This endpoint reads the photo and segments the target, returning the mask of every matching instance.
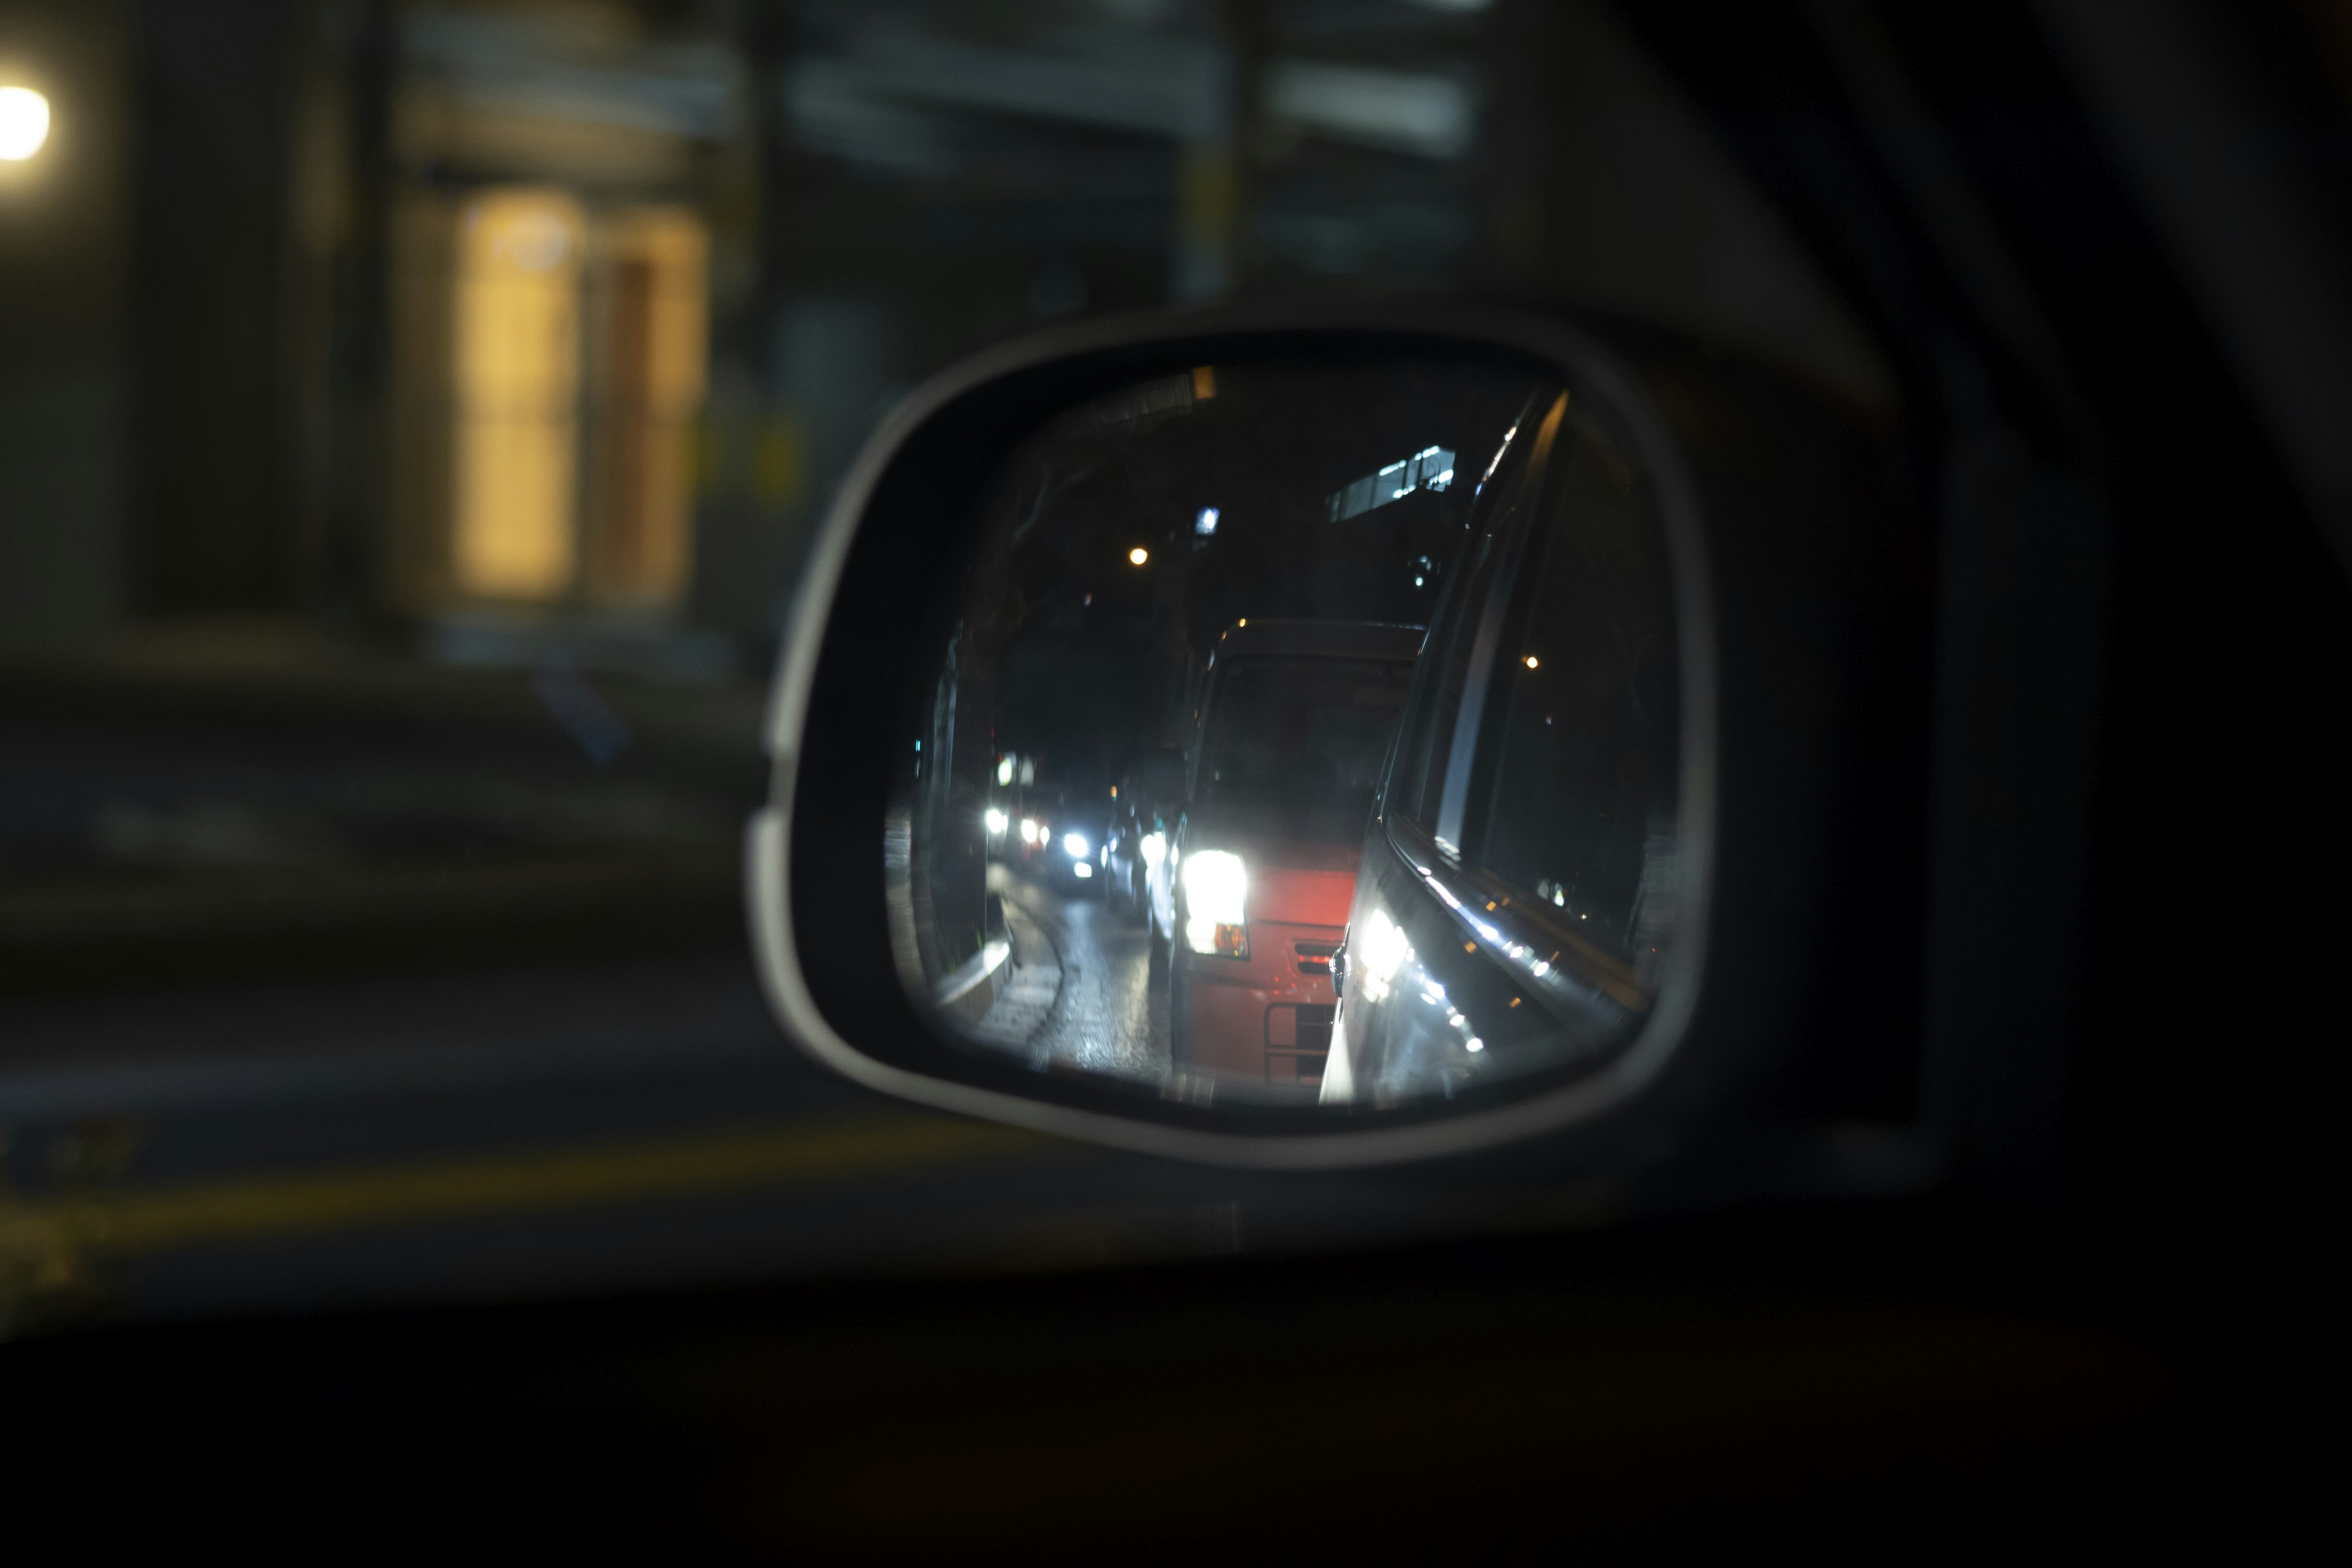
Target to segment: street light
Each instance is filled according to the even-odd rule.
[[[0,85],[0,162],[25,162],[38,153],[47,139],[50,124],[50,104],[43,94],[27,87]]]
[[[1146,564],[1150,558],[1150,552],[1145,547],[1136,546],[1129,552],[1128,558],[1132,565],[1140,567]]]

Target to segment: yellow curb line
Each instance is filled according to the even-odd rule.
[[[677,1195],[773,1184],[813,1182],[986,1157],[1040,1152],[1066,1145],[1035,1133],[943,1119],[890,1117],[874,1120],[782,1127],[667,1142],[334,1171],[311,1171],[232,1182],[15,1200],[0,1195],[0,1270],[13,1259],[44,1275],[86,1251],[128,1258],[203,1244],[425,1220],[533,1213],[610,1201]]]

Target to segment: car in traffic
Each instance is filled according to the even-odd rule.
[[[1175,883],[1168,967],[1170,1056],[1176,1071],[1212,1074],[1228,1089],[1311,1094],[1322,1080],[1335,1001],[1329,970],[1354,891],[1363,826],[1423,637],[1420,626],[1258,619],[1224,631],[1213,652],[1191,763],[1188,798],[1171,854]]]
[[[1065,893],[1092,895],[1101,888],[1105,839],[1109,816],[1106,801],[1096,799],[1094,789],[1076,783],[1033,796],[1013,829],[1018,864],[1030,875]]]
[[[1675,918],[1690,901],[1678,720],[1683,700],[1673,598],[1663,565],[1674,548],[1625,488],[1591,481],[1634,460],[1607,426],[1571,417],[1564,393],[1528,415],[1492,466],[1471,519],[1463,571],[1438,617],[1365,835],[1346,936],[1330,963],[1339,1000],[1321,1102],[1385,1104],[1433,1097],[1450,1100],[1478,1084],[1597,1062],[1655,1012],[1662,976],[1675,951]]]
[[[1165,923],[1154,921],[1153,912],[1170,844],[1183,806],[1184,759],[1181,747],[1155,748],[1136,758],[1123,772],[1114,792],[1105,848],[1106,897],[1113,906],[1160,929]]]

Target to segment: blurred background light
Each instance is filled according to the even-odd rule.
[[[48,139],[51,119],[50,104],[45,95],[34,89],[14,85],[0,87],[0,161],[23,162],[38,153]]]
[[[1458,158],[1469,151],[1476,134],[1476,104],[1471,86],[1452,77],[1316,60],[1296,59],[1275,62],[1266,72],[1264,106],[1269,115],[1326,137],[1381,150],[1441,160]]]

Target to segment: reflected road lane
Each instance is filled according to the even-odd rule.
[[[1139,918],[1109,908],[1100,896],[1069,896],[1000,865],[990,868],[989,886],[1003,897],[1013,951],[1009,983],[979,1030],[990,1042],[1023,1051],[1034,1065],[1057,1064],[1159,1083],[1170,1064],[1164,970],[1156,967],[1147,930]]]

